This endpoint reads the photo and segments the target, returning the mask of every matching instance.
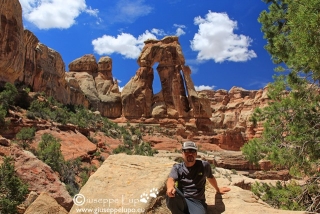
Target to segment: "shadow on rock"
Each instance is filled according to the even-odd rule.
[[[215,196],[215,204],[213,205],[208,205],[207,212],[209,214],[220,214],[224,212],[225,210],[225,204],[224,204],[222,199],[222,195],[217,193]]]

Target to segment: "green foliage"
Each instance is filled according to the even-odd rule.
[[[52,169],[53,170],[60,173],[62,169],[62,165],[64,164],[64,159],[61,152],[60,147],[61,146],[58,139],[54,138],[51,134],[44,133],[46,134],[43,134],[40,142],[38,146],[38,150],[37,152],[39,159],[40,159],[45,163],[49,165]]]
[[[0,126],[3,127],[7,124],[6,123],[5,117],[7,113],[7,111],[1,104],[0,107]]]
[[[80,170],[81,161],[78,159],[73,160],[65,161],[60,149],[60,145],[59,140],[55,138],[50,134],[43,134],[40,142],[38,146],[37,154],[38,158],[47,164],[55,171],[59,173],[61,178],[61,181],[65,183],[69,192],[72,196],[78,193],[80,188],[76,181],[76,174],[78,174]]]
[[[8,109],[10,105],[13,105],[18,94],[18,90],[17,89],[14,85],[10,83],[6,83],[4,87],[4,89],[0,94],[0,102],[4,109]]]
[[[282,183],[279,180],[275,185],[263,183],[256,183],[252,185],[252,189],[253,193],[269,204],[276,208],[280,209],[289,210],[306,210],[308,206],[311,206],[313,202],[311,197],[315,197],[320,188],[319,186],[315,184],[307,186],[299,186],[296,182],[292,181],[288,184]]]
[[[274,101],[266,107],[255,114],[256,120],[264,121],[264,131],[261,139],[256,139],[252,140],[242,148],[245,156],[252,162],[256,162],[263,158],[269,159],[277,167],[290,169],[294,176],[299,176],[299,174],[312,176],[317,173],[315,166],[319,165],[320,153],[320,117],[319,110],[320,96],[318,92],[319,88],[317,86],[309,84],[310,83],[306,80],[292,73],[285,77],[277,77],[275,81],[269,88],[269,97]]]
[[[28,148],[30,143],[31,143],[34,138],[36,129],[34,127],[30,128],[29,127],[25,127],[23,128],[16,134],[16,138],[22,146],[24,149]]]
[[[138,155],[147,156],[152,156],[157,153],[158,153],[158,151],[154,149],[153,150],[150,144],[146,142],[142,142],[141,144],[135,146],[134,150],[134,154]]]
[[[73,196],[78,193],[80,188],[77,182],[76,181],[76,175],[80,172],[81,166],[81,161],[78,157],[78,159],[65,161],[61,164],[61,170],[59,173],[61,177],[61,181],[65,183],[67,188],[67,190],[71,196]]]
[[[252,122],[263,122],[264,130],[261,139],[253,139],[241,149],[249,161],[256,162],[262,158],[269,159],[276,168],[286,168],[290,170],[290,174],[297,177],[305,176],[309,178],[303,189],[298,191],[298,186],[294,185],[269,187],[265,186],[261,187],[258,193],[275,206],[286,209],[304,209],[311,212],[316,212],[320,211],[315,205],[319,204],[320,191],[311,194],[308,190],[314,188],[314,181],[319,182],[319,173],[316,168],[320,166],[320,99],[319,90],[320,68],[320,33],[319,29],[320,21],[320,0],[264,0],[269,6],[269,10],[261,13],[258,20],[262,25],[262,30],[267,41],[266,50],[271,54],[273,62],[288,68],[287,75],[275,77],[275,82],[268,87],[268,94],[272,102],[263,109],[256,110]],[[279,67],[277,71],[284,71],[285,67]],[[305,195],[307,191],[309,196]]]
[[[28,187],[23,182],[15,173],[13,159],[9,157],[5,157],[3,163],[0,167],[0,213],[15,214],[17,213],[17,205],[21,204],[25,199],[28,192]]]
[[[319,79],[320,71],[320,62],[319,58],[320,54],[320,33],[318,30],[320,22],[320,2],[317,0],[301,0],[297,1],[293,0],[280,0],[276,1],[264,0],[266,3],[270,3],[269,7],[269,11],[264,11],[260,14],[259,21],[262,25],[262,30],[268,42],[265,48],[272,56],[273,61],[277,64],[284,63],[290,69],[294,71],[313,72],[314,79]]]

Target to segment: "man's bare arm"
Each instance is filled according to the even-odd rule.
[[[169,177],[167,181],[167,195],[170,197],[175,197],[175,191],[176,193],[175,186],[175,180],[173,178]]]
[[[212,178],[207,178],[209,182],[215,189],[217,193],[223,194],[230,191],[230,188],[226,187],[223,187],[219,188],[217,182],[215,178],[214,177]]]

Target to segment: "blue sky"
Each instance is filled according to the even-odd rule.
[[[86,54],[94,54],[97,60],[102,56],[110,56],[113,61],[112,74],[122,88],[134,75],[139,66],[136,61],[144,44],[143,41],[149,38],[161,39],[168,35],[177,35],[186,60],[186,65],[190,65],[192,72],[192,78],[196,89],[223,89],[230,90],[234,85],[249,90],[255,90],[263,88],[267,83],[273,81],[274,70],[275,66],[271,61],[271,57],[263,47],[266,42],[260,29],[261,25],[257,19],[262,10],[267,9],[267,5],[261,1],[245,0],[197,0],[164,0],[160,1],[152,0],[19,0],[22,6],[24,27],[34,33],[42,43],[60,53],[68,71],[68,64],[74,60]],[[154,66],[155,76],[153,88],[155,93],[159,92],[161,88],[157,72]]]

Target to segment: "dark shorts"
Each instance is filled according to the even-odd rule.
[[[167,206],[171,212],[173,214],[206,214],[207,206],[207,205],[204,200],[199,200],[191,198],[185,198],[182,192],[178,189],[176,189],[176,192],[175,197],[169,197],[167,196],[166,200]]]

